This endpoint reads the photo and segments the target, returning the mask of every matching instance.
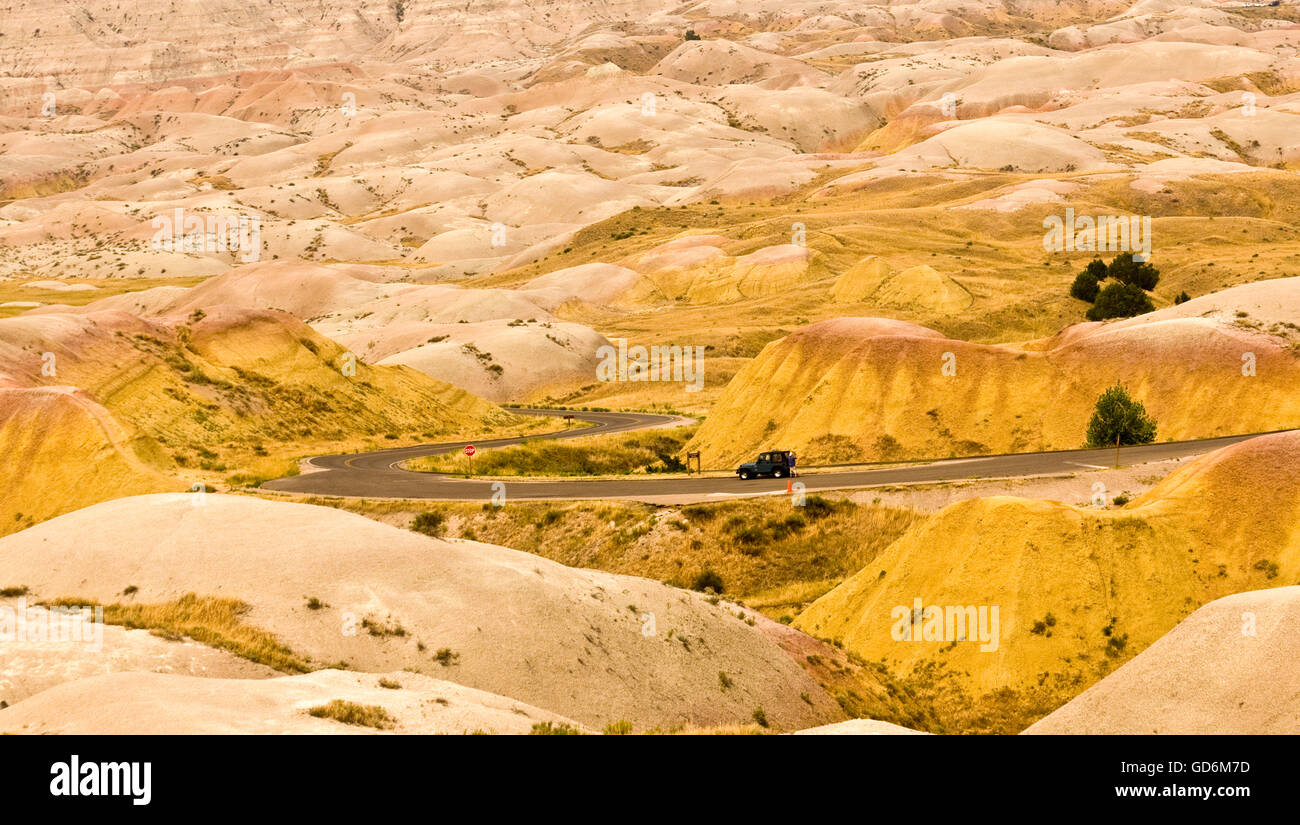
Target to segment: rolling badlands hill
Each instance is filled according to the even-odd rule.
[[[0,0],[0,571],[40,599],[91,598],[126,616],[229,604],[279,670],[234,659],[229,647],[113,633],[114,653],[78,659],[35,648],[0,676],[15,705],[0,709],[0,731],[256,730],[245,702],[277,732],[338,730],[304,710],[319,700],[389,701],[394,731],[527,730],[540,721],[599,730],[606,724],[819,727],[888,707],[912,727],[938,718],[891,678],[939,671],[977,698],[1049,686],[1054,707],[1102,679],[1046,727],[1132,730],[1146,713],[1171,729],[1197,728],[1234,694],[1200,682],[1186,712],[1159,714],[1186,695],[1149,688],[1203,646],[1213,599],[1295,582],[1300,570],[1296,435],[1270,435],[1200,458],[1125,506],[1076,507],[1034,498],[971,498],[920,521],[848,580],[830,579],[808,546],[810,580],[789,581],[792,629],[725,602],[643,579],[569,568],[492,544],[434,539],[324,507],[210,493],[296,472],[303,456],[536,431],[545,426],[498,403],[677,411],[706,417],[686,449],[717,468],[767,449],[796,449],[803,465],[1077,448],[1098,394],[1119,380],[1147,407],[1163,440],[1300,428],[1300,8],[1208,0],[365,0],[361,3]],[[726,553],[759,570],[791,535],[826,537],[798,514],[706,532],[663,520],[664,558],[629,560],[685,582]],[[1091,259],[1147,250],[1160,274],[1145,315],[1089,324],[1070,284]],[[955,640],[901,643],[891,638],[890,612],[923,603],[1000,607],[1002,641],[992,652]],[[600,372],[602,346],[624,343],[703,352],[702,380],[629,381]],[[1051,235],[1065,219],[1132,218],[1150,231],[1120,250]],[[828,646],[807,633],[841,641],[867,675],[864,699],[826,685]],[[612,558],[629,538],[600,503],[573,503],[610,543],[576,559]],[[92,712],[78,706],[104,690],[147,692],[155,707],[124,699]],[[1235,653],[1242,672],[1268,674],[1286,646],[1257,658]],[[389,519],[405,503],[330,502]],[[1240,724],[1272,731],[1290,724],[1253,707]],[[1145,693],[1130,712],[1101,706],[1123,692]],[[561,534],[543,510],[526,529]],[[340,632],[344,612],[365,623],[356,636]],[[658,616],[658,635],[641,635],[643,613]],[[722,535],[775,538],[734,548]]]
[[[1042,251],[1043,218],[1065,212],[1152,216],[1154,256],[1164,276],[1155,303],[1291,273],[1300,253],[1295,211],[1296,49],[1300,36],[1291,8],[1253,10],[1219,3],[780,3],[551,2],[323,4],[309,13],[277,1],[259,9],[82,5],[46,0],[11,7],[0,25],[0,78],[10,93],[0,114],[0,303],[0,315],[154,287],[130,313],[183,304],[186,311],[222,303],[287,310],[371,363],[405,364],[491,400],[675,407],[704,412],[761,345],[807,324],[843,317],[892,317],[980,345],[1050,337],[1082,315],[1067,286],[1092,250]],[[617,385],[595,380],[596,349],[612,339],[712,348],[704,392],[690,394],[679,384]],[[157,244],[192,221],[257,222],[237,248]],[[927,450],[959,443],[1055,443],[1059,436],[964,432],[943,421],[925,438]],[[224,272],[232,277],[182,297],[167,293]],[[777,429],[800,442],[803,424]]]
[[[1295,669],[1299,588],[1293,586],[1246,592],[1219,599],[1202,607],[1124,666],[1024,732],[1032,734],[1099,733],[1116,734],[1238,734],[1243,733],[1294,734],[1300,730],[1300,690]]]
[[[793,448],[809,463],[1069,449],[1080,447],[1097,397],[1116,380],[1125,383],[1158,423],[1160,440],[1178,440],[1300,427],[1300,349],[1293,319],[1300,318],[1300,277],[1245,285],[1123,322],[1079,324],[1047,340],[1008,345],[979,345],[947,338],[932,329],[884,319],[847,318],[811,325],[767,346],[726,388],[692,444],[712,467],[749,457],[754,445]]]
[[[911,530],[860,572],[817,601],[798,617],[794,625],[812,634],[835,639],[868,660],[888,659],[894,669],[909,670],[936,663],[977,694],[1007,688],[1018,690],[1049,680],[1067,696],[1099,679],[1118,662],[1145,649],[1200,605],[1235,592],[1294,583],[1300,575],[1300,435],[1286,433],[1256,438],[1210,453],[1187,464],[1131,503],[1115,508],[1077,507],[1050,501],[1005,497],[979,498],[955,503]],[[943,627],[931,635],[899,640],[893,610],[901,606],[911,615],[917,599],[923,604],[917,625],[930,620],[929,606],[997,606],[1000,635],[992,649],[975,641],[974,630],[955,643]]]
[[[0,467],[5,486],[2,522],[6,532],[97,501],[129,493],[188,488],[193,482],[211,489],[230,472],[287,471],[310,444],[335,445],[360,439],[414,434],[425,439],[517,424],[518,418],[469,393],[402,367],[374,367],[350,358],[342,348],[283,312],[216,306],[210,310],[146,320],[116,309],[86,313],[28,315],[0,320],[0,361],[6,369],[0,389],[0,443],[6,456]]]
[[[475,542],[436,540],[333,509],[223,495],[162,494],[119,499],[72,513],[0,539],[0,562],[9,581],[29,588],[33,598],[112,604],[132,585],[131,603],[166,604],[190,594],[237,599],[249,605],[246,622],[271,633],[298,656],[319,664],[346,661],[353,670],[383,674],[403,668],[532,703],[598,728],[624,718],[641,728],[679,724],[713,725],[749,722],[755,707],[762,707],[780,729],[794,729],[844,719],[842,710],[763,628],[748,624],[726,605],[649,580],[565,567],[530,554]],[[82,537],[91,524],[99,540],[88,544]]]

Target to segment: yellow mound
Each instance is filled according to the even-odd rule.
[[[842,303],[853,303],[865,301],[876,292],[892,270],[883,260],[873,255],[863,259],[848,269],[836,280],[831,292],[834,301]]]
[[[1295,667],[1300,654],[1300,587],[1281,587],[1229,596],[1202,607],[1127,664],[1024,732],[1032,734],[1300,734],[1300,671]]]
[[[910,310],[926,310],[942,313],[958,312],[969,307],[973,301],[970,293],[952,279],[927,265],[918,265],[894,274],[883,261],[873,255],[852,267],[840,276],[832,290],[832,299],[842,303],[867,302],[878,306]]]
[[[721,467],[767,447],[797,450],[807,463],[1067,449],[1081,447],[1097,397],[1114,382],[1122,380],[1157,422],[1159,440],[1175,440],[1300,427],[1300,356],[1285,340],[1211,318],[1156,318],[1145,323],[1078,325],[1049,340],[1023,345],[979,345],[951,339],[914,324],[884,325],[849,318],[813,324],[770,344],[732,379],[689,448],[702,450],[704,463]],[[1255,375],[1243,375],[1246,353],[1253,359]]]
[[[27,316],[0,321],[0,348],[48,350],[56,355],[57,381],[79,387],[101,402],[126,425],[171,445],[188,438],[208,443],[237,438],[275,440],[319,437],[330,431],[371,433],[424,428],[444,429],[503,414],[492,405],[465,392],[406,369],[369,366],[285,313],[219,307],[199,314],[146,321],[121,313],[93,313],[82,316]],[[41,382],[40,361],[27,353],[17,362],[29,368],[14,380],[34,384]]]
[[[868,135],[853,150],[859,152],[873,151],[891,154],[933,136],[935,124],[940,124],[944,121],[937,110],[927,109],[919,113],[903,115],[889,121]]]
[[[694,278],[686,292],[686,299],[693,303],[720,303],[779,294],[817,277],[817,264],[818,253],[805,247],[789,244],[764,248],[750,254],[719,263],[715,262]]]
[[[121,312],[22,316],[0,320],[0,357],[14,386],[0,398],[0,478],[7,481],[0,519],[7,528],[19,513],[43,518],[113,496],[177,488],[161,474],[187,475],[210,484],[228,470],[280,475],[293,465],[290,458],[341,447],[368,436],[460,433],[515,421],[515,417],[473,395],[403,367],[369,366],[285,313],[217,307],[206,313],[146,320]]]
[[[129,435],[103,407],[73,387],[14,388],[0,388],[0,490],[4,491],[0,514],[0,536],[82,506],[118,496],[177,489],[180,483],[163,476],[135,455]]]
[[[1300,434],[1286,433],[1254,439],[1202,457],[1135,502],[1121,509],[1078,508],[1054,502],[1003,497],[969,500],[953,504],[900,539],[863,570],[811,605],[794,623],[802,630],[837,640],[866,659],[884,659],[902,671],[939,663],[977,692],[1047,683],[1075,693],[1163,635],[1198,606],[1239,591],[1292,583],[1300,574],[1300,468],[1293,459],[1300,451]],[[955,619],[949,631],[949,608],[985,608],[985,635]],[[919,598],[917,634],[905,633]],[[943,612],[933,626],[931,605]]]
[[[642,275],[625,294],[626,301],[637,304],[658,304],[667,301],[681,301],[699,304],[729,303],[787,293],[813,281],[826,277],[824,256],[815,250],[796,244],[782,244],[764,247],[744,255],[734,257],[724,253],[721,247],[731,241],[716,235],[684,235],[624,261],[623,265]]]
[[[876,297],[885,306],[905,308],[922,308],[939,312],[957,312],[970,306],[972,299],[969,293],[951,278],[938,272],[928,265],[919,265],[905,270],[892,277],[888,278]]]

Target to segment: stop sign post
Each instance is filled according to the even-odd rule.
[[[470,475],[472,475],[472,459],[475,454],[476,450],[473,444],[467,444],[464,448],[463,452],[469,460],[470,466]]]

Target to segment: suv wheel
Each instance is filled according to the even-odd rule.
[[[786,472],[784,469],[776,469],[774,472],[774,478],[781,478],[785,476]]]
[[[741,480],[747,480],[751,477],[749,471],[745,470],[741,470],[738,474]]]

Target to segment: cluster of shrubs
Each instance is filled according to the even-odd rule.
[[[1086,313],[1087,320],[1097,321],[1113,318],[1130,317],[1152,311],[1154,306],[1148,294],[1159,282],[1159,271],[1149,263],[1136,261],[1130,252],[1119,253],[1108,265],[1097,257],[1077,276],[1071,287],[1070,296],[1094,304]]]

